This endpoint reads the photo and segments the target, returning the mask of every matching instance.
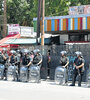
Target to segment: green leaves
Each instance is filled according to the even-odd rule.
[[[3,6],[3,0],[0,0],[0,15],[4,14],[3,13],[4,4]]]
[[[16,24],[17,23],[21,25],[28,26],[33,26],[33,17],[37,17],[37,8],[38,2],[37,1],[39,0],[7,0],[7,19],[8,23],[11,23]]]
[[[39,0],[7,0],[7,19],[8,23],[12,23],[15,24],[17,23],[21,25],[29,26],[33,26],[33,18],[36,17],[37,17],[38,1]],[[90,4],[90,0],[45,0],[45,16],[61,16],[66,15],[68,14],[68,10],[70,6],[86,5]],[[0,12],[1,14],[1,9]],[[1,0],[0,1],[1,3]]]

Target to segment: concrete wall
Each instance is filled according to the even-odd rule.
[[[60,35],[60,44],[64,44],[64,41],[68,41],[68,35]]]

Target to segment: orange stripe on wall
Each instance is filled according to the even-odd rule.
[[[74,30],[74,18],[72,18],[72,30]]]
[[[47,31],[51,31],[51,20],[47,20]]]
[[[63,30],[66,30],[66,19],[63,19]]]
[[[78,30],[80,30],[80,18],[78,18]]]
[[[87,17],[87,29],[90,29],[90,17]]]
[[[56,18],[55,20],[55,31],[57,31],[58,24],[58,20]]]

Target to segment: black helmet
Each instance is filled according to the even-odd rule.
[[[32,52],[34,52],[34,54],[40,53],[40,50],[38,49],[36,49]]]
[[[24,49],[24,51],[23,52],[28,54],[29,52],[29,50],[28,49]]]
[[[3,53],[6,53],[7,51],[6,47],[5,49],[4,47],[2,50]]]
[[[20,53],[20,50],[17,50],[17,53]]]
[[[82,56],[82,52],[78,51],[76,51],[75,54],[78,58],[80,56],[81,57]]]
[[[65,51],[61,51],[60,54],[66,56],[67,54],[67,52]]]
[[[4,51],[7,51],[7,49],[5,48],[1,49]]]
[[[82,52],[79,52],[79,56],[81,57],[82,56]]]
[[[15,56],[16,52],[15,50],[11,50],[11,52],[10,50],[11,54],[14,54]]]

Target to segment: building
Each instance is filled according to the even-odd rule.
[[[60,44],[65,44],[66,42],[67,40],[67,42],[72,41],[79,41],[77,42],[82,41],[90,41],[90,12],[85,13],[85,12],[79,13],[81,14],[77,13],[77,15],[74,10],[74,12],[76,14],[71,14],[66,16],[57,16],[49,17],[45,17],[44,25],[44,29],[45,33],[51,34],[53,35],[58,34],[60,37]],[[37,29],[37,18],[35,18],[33,19],[34,25],[34,31],[38,30]],[[89,9],[88,11],[90,10],[90,6],[89,4],[88,9]],[[82,7],[81,5],[82,9],[83,8],[87,7],[87,6]],[[77,5],[76,7],[78,7]],[[84,10],[86,11],[86,9]],[[77,11],[79,11],[78,9]],[[83,9],[82,11],[84,11]]]

